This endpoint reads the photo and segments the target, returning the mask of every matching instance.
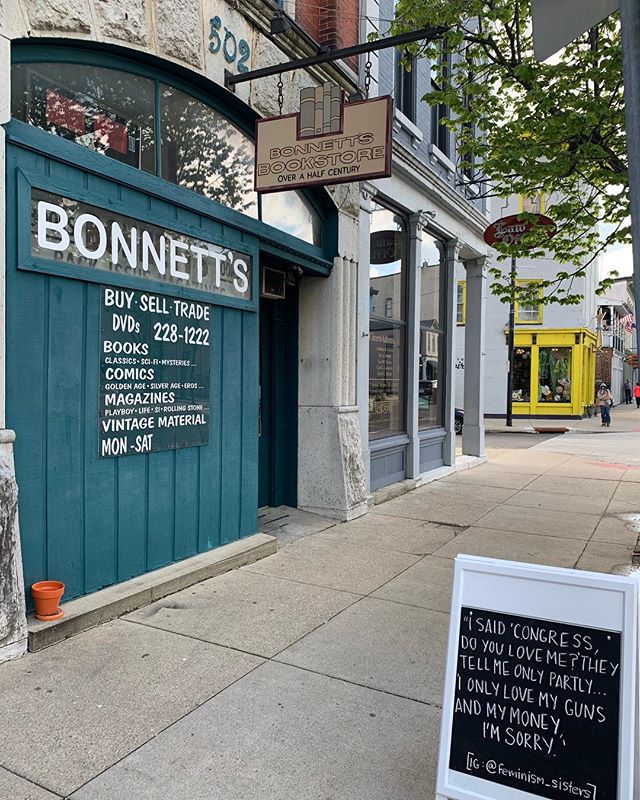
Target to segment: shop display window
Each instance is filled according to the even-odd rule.
[[[538,403],[570,403],[572,391],[571,377],[572,373],[572,349],[568,347],[539,347],[538,387]]]
[[[420,430],[444,426],[443,390],[444,386],[444,365],[443,354],[445,350],[444,335],[444,301],[443,294],[445,282],[442,248],[437,240],[425,232],[422,237],[420,256],[420,347],[418,369],[418,385],[419,389],[418,406],[418,425]]]
[[[402,215],[376,204],[371,216],[370,267],[369,401],[369,430],[371,439],[377,439],[405,432],[406,380],[406,279],[407,233],[405,220]]]
[[[529,403],[531,400],[530,392],[531,382],[531,348],[527,347],[516,347],[514,353],[512,377],[512,402],[518,402]]]

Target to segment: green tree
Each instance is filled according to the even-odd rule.
[[[422,98],[430,105],[443,104],[451,110],[444,122],[457,137],[460,183],[479,181],[483,193],[505,198],[518,193],[531,197],[545,192],[548,214],[556,222],[556,234],[549,240],[544,232],[529,234],[519,246],[500,247],[502,260],[510,255],[538,257],[546,253],[567,267],[546,283],[547,302],[576,303],[581,298],[572,291],[572,278],[582,276],[586,265],[607,245],[630,242],[628,178],[622,78],[622,57],[619,18],[614,15],[565,48],[559,55],[548,63],[539,63],[533,55],[530,0],[398,0],[393,33],[437,25],[441,34],[432,42],[407,47],[407,56],[429,57],[439,89]],[[495,269],[493,291],[506,299],[510,292],[506,274]],[[604,280],[599,291],[607,289],[611,280]]]

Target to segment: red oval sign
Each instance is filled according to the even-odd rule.
[[[536,214],[534,219],[525,219],[522,214],[508,216],[499,219],[490,224],[485,230],[483,239],[488,245],[503,244],[509,245],[518,244],[525,234],[539,227],[548,227],[548,236],[552,236],[555,231],[555,223],[547,216],[540,214]]]

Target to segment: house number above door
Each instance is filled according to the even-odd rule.
[[[251,50],[250,46],[246,40],[241,38],[237,39],[236,35],[227,27],[223,26],[222,19],[216,15],[210,19],[209,38],[209,51],[215,55],[221,52],[226,62],[231,65],[235,64],[238,72],[248,72],[248,64],[251,54]]]

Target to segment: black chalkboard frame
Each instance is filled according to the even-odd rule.
[[[568,625],[576,625],[602,631],[617,631],[620,635],[620,699],[618,733],[618,788],[616,800],[637,800],[640,789],[636,751],[639,743],[638,662],[639,580],[634,577],[618,576],[460,555],[455,560],[453,589],[440,744],[436,800],[548,800],[544,789],[525,791],[465,772],[449,769],[449,757],[451,753],[455,690],[463,607],[481,609],[500,614],[513,614]],[[597,794],[592,797],[583,794],[583,800],[600,800]],[[567,800],[580,796],[567,790]]]

